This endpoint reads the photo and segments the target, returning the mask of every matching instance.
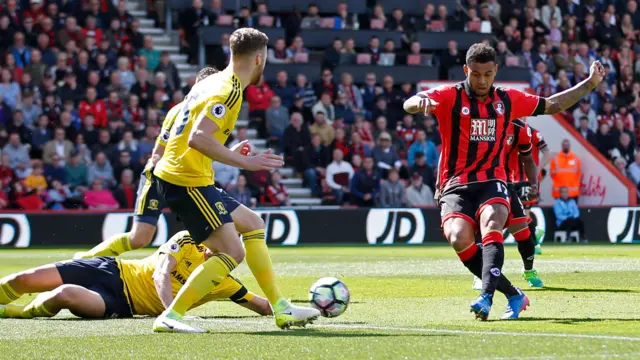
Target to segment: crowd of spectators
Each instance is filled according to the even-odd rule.
[[[231,14],[223,10],[221,0],[213,0],[206,11],[201,0],[194,0],[193,6],[179,15],[182,51],[195,63],[197,52],[197,27],[209,25],[283,27],[287,33],[268,50],[268,63],[278,64],[316,62],[322,67],[321,79],[313,82],[305,75],[281,71],[273,83],[264,81],[245,90],[251,129],[239,128],[233,142],[241,141],[252,130],[286,155],[287,163],[323,203],[368,206],[433,205],[435,175],[441,142],[436,118],[405,115],[401,103],[416,92],[415,83],[398,83],[382,69],[357,79],[347,73],[333,74],[338,64],[440,66],[441,77],[464,62],[464,50],[451,40],[439,51],[424,51],[416,39],[416,32],[475,31],[495,34],[500,66],[519,66],[531,70],[531,87],[542,96],[561,91],[586,78],[591,62],[601,60],[610,75],[597,90],[565,114],[568,121],[605,156],[640,186],[640,158],[636,151],[640,136],[640,45],[640,12],[636,1],[542,1],[464,0],[451,12],[443,5],[426,4],[423,15],[412,15],[371,2],[368,13],[350,14],[348,1],[328,10],[320,3],[288,13],[272,13],[264,2]],[[33,209],[86,207],[95,208],[132,208],[138,173],[148,157],[166,112],[187,94],[195,79],[182,85],[178,69],[167,53],[156,50],[152,38],[140,33],[140,22],[128,13],[125,0],[3,0],[0,5],[0,144],[2,148],[0,207]],[[248,204],[288,205],[291,200],[280,173],[241,173],[216,163],[218,182]],[[338,35],[328,49],[308,49],[298,30],[314,28],[351,29],[377,29],[402,33],[401,45],[386,38],[373,37],[364,45]],[[228,34],[224,34],[210,61],[221,69],[229,60]]]

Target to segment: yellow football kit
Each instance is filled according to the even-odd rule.
[[[124,291],[131,303],[132,313],[139,315],[157,315],[164,311],[164,307],[157,293],[154,283],[153,276],[160,254],[167,254],[176,259],[177,265],[171,273],[171,283],[173,296],[175,296],[195,268],[205,262],[205,247],[195,244],[187,231],[181,231],[173,236],[167,243],[162,246],[153,254],[141,260],[132,260],[118,259],[120,274],[124,284]],[[217,299],[229,298],[237,303],[251,301],[253,296],[238,280],[228,277],[201,301],[196,306],[205,302]]]
[[[194,85],[184,101],[182,112],[172,127],[167,140],[164,154],[161,160],[155,166],[154,173],[158,178],[175,185],[186,187],[202,187],[214,184],[214,176],[212,168],[212,160],[200,152],[189,147],[188,140],[193,127],[199,118],[203,117],[216,123],[219,129],[212,136],[224,144],[234,128],[241,107],[243,87],[237,75],[232,70],[226,70],[210,76]]]

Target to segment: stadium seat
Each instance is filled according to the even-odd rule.
[[[324,49],[328,46],[330,46],[335,38],[339,38],[343,39],[353,38],[357,47],[361,48],[366,46],[372,36],[380,37],[381,43],[387,39],[391,39],[395,42],[396,49],[399,49],[402,43],[402,33],[400,32],[380,30],[346,30],[324,29],[302,29],[299,34],[304,39],[305,45],[310,48],[319,48]],[[446,42],[444,46],[446,47]]]
[[[350,66],[340,66],[336,68],[334,76],[338,78],[345,72],[349,73],[353,76],[354,82],[359,84],[363,82],[367,73],[375,73],[380,80],[385,76],[389,75],[393,77],[396,84],[408,82],[413,84],[420,80],[437,79],[439,72],[439,67],[421,67],[418,72],[414,66],[405,66],[401,65],[389,66],[365,65],[352,65]]]
[[[293,81],[296,75],[300,73],[305,74],[310,81],[315,81],[321,78],[321,67],[319,63],[295,64],[270,64],[268,63],[264,72],[265,80],[269,82],[272,82],[276,80],[276,76],[279,71],[285,71],[289,74],[289,78]]]
[[[445,5],[450,15],[456,11],[456,0],[418,0],[408,1],[386,0],[379,0],[375,2],[384,6],[386,12],[390,13],[392,9],[399,8],[403,10],[405,14],[410,15],[421,15],[424,13],[424,9],[427,4],[433,4],[436,8],[440,5]]]
[[[233,16],[224,14],[226,15],[222,15],[218,16],[217,21],[217,25],[220,26],[232,26],[233,22]]]
[[[251,7],[251,0],[222,0],[222,6],[225,11],[235,11],[244,6]],[[165,0],[165,5],[167,9],[176,10],[182,10],[190,8],[193,4],[193,0]],[[211,1],[203,1],[204,7],[206,9],[211,9]]]
[[[503,67],[498,70],[496,77],[497,82],[498,81],[525,82],[529,82],[531,78],[531,74],[529,69],[521,67]],[[460,81],[464,80],[465,76],[462,67],[458,66],[450,69],[448,75],[448,79],[454,81]]]
[[[441,50],[447,48],[447,43],[450,39],[456,41],[459,49],[464,50],[468,49],[472,45],[487,39],[494,41],[496,39],[490,34],[486,34],[470,32],[449,31],[447,32],[420,32],[416,33],[416,40],[420,42],[422,50]]]
[[[362,54],[357,54],[356,60],[356,64],[361,65],[367,65],[371,64],[371,54],[365,53],[360,53]]]
[[[320,2],[313,0],[265,0],[266,3],[270,11],[279,12],[291,12],[294,7],[304,12],[310,4],[317,4],[321,13],[334,13],[339,3],[344,2],[344,0],[324,0]],[[367,12],[367,7],[366,0],[348,0],[348,7],[349,13],[363,14]]]
[[[200,34],[202,38],[205,45],[219,45],[222,34],[226,33],[230,34],[236,29],[232,27],[227,27],[211,26],[209,27],[205,27],[200,29]],[[285,36],[285,30],[282,28],[258,28],[262,31],[269,37],[269,43],[271,47],[277,38]]]

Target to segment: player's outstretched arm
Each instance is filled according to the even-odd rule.
[[[404,102],[403,107],[406,112],[410,114],[422,113],[425,115],[427,115],[433,111],[438,104],[438,103],[429,97],[426,92],[422,92],[415,95],[408,99]]]
[[[523,163],[525,173],[528,180],[532,187],[537,189],[538,185],[537,174],[538,174],[537,167],[533,158],[533,156],[530,152],[529,154],[519,156],[520,161]]]
[[[215,161],[252,171],[263,170],[272,170],[283,166],[284,164],[282,157],[268,152],[254,156],[244,156],[227,148],[216,139],[212,135],[220,129],[217,124],[204,116],[201,116],[197,121],[189,137],[188,142],[189,146]]]
[[[582,98],[593,90],[603,79],[606,74],[603,66],[599,61],[595,61],[590,68],[590,73],[589,77],[571,88],[559,93],[546,98],[545,109],[544,114],[554,114],[565,110],[574,105]]]
[[[171,273],[175,268],[177,264],[177,260],[173,257],[162,252],[159,256],[153,276],[154,284],[159,297],[165,309],[169,307],[173,300],[171,277]]]

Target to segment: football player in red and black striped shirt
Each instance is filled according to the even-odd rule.
[[[434,114],[438,119],[442,136],[442,151],[439,167],[438,186],[436,195],[441,209],[442,223],[445,236],[452,245],[465,265],[477,276],[483,279],[483,289],[480,296],[470,307],[479,319],[487,319],[496,289],[506,294],[509,304],[503,318],[513,319],[518,317],[521,310],[528,305],[528,299],[520,290],[513,287],[502,273],[504,254],[502,230],[509,216],[509,197],[506,185],[506,175],[504,167],[507,130],[512,120],[523,117],[557,113],[570,107],[596,87],[606,74],[604,68],[598,60],[592,64],[589,77],[572,88],[546,98],[540,97],[509,88],[497,88],[493,85],[498,69],[495,50],[487,44],[475,44],[467,51],[464,69],[467,79],[459,84],[441,86],[413,96],[404,103],[405,112]],[[483,247],[480,253],[473,237],[477,230],[481,231]]]

